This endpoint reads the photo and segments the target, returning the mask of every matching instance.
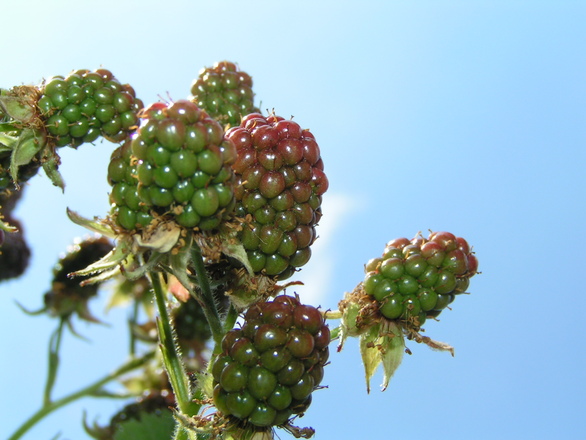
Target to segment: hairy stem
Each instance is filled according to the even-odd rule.
[[[175,395],[179,411],[184,414],[190,414],[191,400],[191,393],[189,379],[186,371],[182,362],[178,347],[175,340],[165,298],[165,293],[161,281],[160,274],[151,272],[149,276],[154,292],[155,301],[159,315],[157,321],[157,325],[159,333],[160,347],[163,357],[164,364]]]
[[[194,265],[201,293],[201,298],[202,307],[211,330],[214,341],[216,345],[221,344],[221,341],[224,335],[224,330],[219,315],[207,275],[201,251],[198,245],[194,242],[191,249],[192,257],[192,261]]]

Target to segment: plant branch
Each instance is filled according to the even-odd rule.
[[[179,411],[184,414],[190,414],[190,410],[192,403],[189,378],[183,364],[174,336],[165,298],[165,293],[162,284],[161,278],[159,273],[150,272],[149,277],[154,291],[155,301],[158,310],[159,316],[157,320],[157,326],[159,334],[160,346],[166,370],[174,392]]]
[[[116,370],[88,386],[57,400],[44,405],[18,428],[7,440],[15,440],[19,439],[30,429],[41,420],[49,414],[70,403],[81,398],[91,396],[99,390],[102,386],[115,379],[133,370],[142,366],[147,362],[154,357],[154,352],[150,352],[139,358],[131,359]]]
[[[47,376],[47,380],[45,385],[43,401],[44,406],[50,404],[51,400],[51,395],[55,382],[59,365],[59,354],[65,319],[61,318],[58,326],[51,336],[49,342],[48,371]]]

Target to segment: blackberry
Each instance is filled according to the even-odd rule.
[[[221,354],[216,358],[212,366],[214,382],[214,403],[220,412],[237,420],[261,428],[286,424],[293,415],[303,413],[310,405],[313,391],[319,386],[323,378],[323,370],[329,355],[330,332],[320,312],[314,307],[301,304],[297,298],[281,294],[272,301],[256,303],[246,311],[242,327],[231,330],[223,337]]]
[[[93,237],[82,240],[77,240],[59,260],[53,269],[53,277],[50,290],[44,296],[45,307],[52,316],[67,317],[76,311],[82,318],[93,320],[87,309],[87,301],[96,295],[99,287],[98,283],[83,285],[83,281],[87,277],[68,277],[71,273],[84,268],[99,260],[114,248],[106,237]]]
[[[26,270],[30,261],[31,251],[24,236],[21,222],[8,216],[5,221],[18,229],[14,232],[5,233],[3,241],[0,245],[0,282],[20,277]]]
[[[112,417],[110,422],[110,426],[113,431],[117,432],[122,424],[130,420],[140,420],[142,415],[151,413],[160,414],[163,412],[171,412],[171,408],[175,407],[175,399],[173,394],[168,390],[153,390],[146,393],[135,402],[127,405]]]
[[[172,409],[176,403],[172,393],[167,389],[162,390],[150,390],[146,392],[132,403],[128,404],[111,417],[109,425],[105,426],[100,426],[95,423],[92,427],[88,426],[84,420],[84,426],[86,433],[96,440],[113,440],[123,436],[130,438],[145,438],[145,436],[149,436],[153,438],[169,431],[165,438],[171,436],[174,424],[173,414]],[[153,427],[156,428],[156,433],[153,432]]]
[[[173,311],[173,322],[178,342],[185,354],[189,349],[193,348],[197,351],[201,351],[205,346],[206,341],[210,339],[211,335],[211,331],[203,310],[199,302],[194,298],[190,296],[185,302],[181,302]],[[225,313],[227,306],[227,298],[225,297],[218,300],[217,306],[221,313]]]
[[[47,80],[39,87],[41,95],[37,103],[41,116],[45,123],[48,134],[52,137],[54,145],[58,147],[68,146],[77,147],[86,142],[93,142],[102,136],[108,140],[116,143],[125,139],[138,123],[137,113],[143,108],[143,102],[137,98],[134,90],[129,84],[121,84],[108,69],[98,69],[94,71],[84,70],[73,71],[67,77],[55,76]]]
[[[245,220],[240,238],[255,273],[262,273],[271,276],[278,276],[282,279],[289,277],[295,269],[307,263],[311,255],[310,247],[316,237],[315,228],[321,217],[322,196],[329,186],[317,142],[309,130],[303,129],[296,122],[274,115],[265,117],[258,113],[252,113],[243,118],[240,126],[230,129],[226,136],[235,143],[239,156],[233,167],[237,178],[235,215]]]
[[[231,166],[237,156],[232,141],[225,139],[222,126],[189,100],[180,100],[170,104],[155,103],[142,113],[140,129],[132,136],[132,152],[137,159],[138,195],[142,203],[162,215],[170,214],[178,224],[186,228],[214,229],[232,213],[235,202],[233,189],[234,177]]]
[[[216,119],[224,125],[236,126],[240,123],[242,116],[258,111],[254,106],[254,94],[252,90],[252,78],[245,71],[240,71],[234,63],[226,61],[216,63],[212,68],[203,68],[197,79],[193,82],[191,90],[193,102],[206,111],[212,117]]]
[[[448,232],[432,232],[427,239],[419,236],[413,239],[401,238],[390,241],[386,246],[382,257],[370,260],[365,267],[366,275],[363,284],[364,291],[376,300],[381,314],[387,319],[404,321],[416,328],[422,325],[428,317],[437,317],[454,299],[458,295],[467,291],[470,278],[477,273],[478,261],[465,240]]]

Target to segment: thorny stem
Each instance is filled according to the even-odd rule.
[[[194,264],[199,286],[201,291],[201,295],[202,307],[211,330],[214,341],[217,345],[221,344],[224,332],[216,305],[207,275],[202,255],[201,250],[196,242],[194,242],[191,251],[193,264]]]
[[[115,379],[135,369],[140,367],[153,358],[155,352],[150,352],[139,358],[135,358],[130,360],[113,372],[92,384],[78,391],[52,402],[46,403],[17,429],[7,440],[15,440],[19,439],[30,429],[37,423],[49,414],[66,405],[74,401],[84,397],[90,396],[98,392],[102,386]]]

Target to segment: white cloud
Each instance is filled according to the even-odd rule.
[[[335,267],[337,263],[336,258],[332,245],[341,226],[348,218],[349,213],[362,203],[348,195],[327,193],[324,197],[322,204],[323,217],[316,229],[318,237],[312,247],[312,256],[309,262],[296,274],[289,281],[303,281],[303,286],[293,286],[287,290],[289,294],[296,292],[300,295],[302,301],[315,306],[324,305],[325,298],[329,295],[333,284]]]

